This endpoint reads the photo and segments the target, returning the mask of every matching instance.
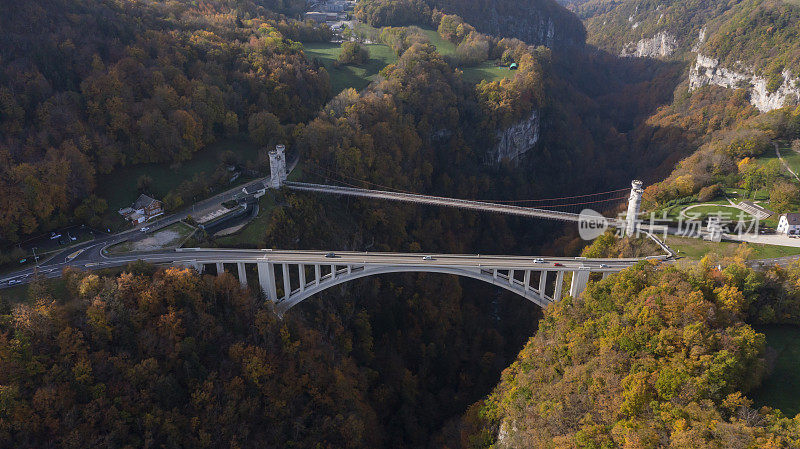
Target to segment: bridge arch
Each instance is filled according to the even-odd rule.
[[[311,282],[304,288],[296,289],[275,304],[276,312],[281,316],[293,307],[308,298],[322,291],[338,285],[358,279],[383,274],[416,272],[421,273],[431,273],[455,275],[475,279],[486,282],[512,292],[528,300],[541,307],[545,307],[554,301],[550,297],[540,293],[539,289],[530,286],[526,287],[525,283],[491,269],[469,268],[409,266],[405,265],[391,266],[367,267],[362,266],[350,268],[347,272],[337,273],[332,279],[330,273],[324,276],[317,282]],[[560,284],[563,280],[563,272],[557,272],[555,297],[560,297],[561,286]]]

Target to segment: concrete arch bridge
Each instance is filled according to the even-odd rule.
[[[277,312],[282,315],[294,306],[317,293],[343,283],[370,276],[392,273],[420,272],[448,274],[477,279],[510,291],[542,307],[561,299],[563,295],[562,287],[565,273],[573,273],[568,294],[575,297],[584,291],[592,273],[602,277],[623,270],[642,259],[603,259],[470,255],[430,255],[402,253],[387,253],[300,251],[256,250],[238,250],[190,248],[175,251],[171,265],[192,266],[202,273],[208,266],[215,266],[217,272],[230,271],[236,274],[243,287],[247,285],[248,266],[253,265],[258,277],[258,283],[267,298],[275,303]],[[666,259],[668,256],[654,256],[653,259]]]

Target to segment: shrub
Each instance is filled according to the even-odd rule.
[[[712,200],[717,197],[723,194],[722,188],[719,183],[713,185],[704,187],[699,191],[698,196],[698,200],[701,202],[706,202]]]
[[[341,50],[338,61],[343,64],[357,64],[355,65],[366,63],[369,59],[369,51],[357,42],[344,42],[341,46]]]

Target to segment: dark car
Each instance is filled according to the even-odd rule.
[[[325,255],[326,258],[336,258],[338,257],[334,252],[330,252]]]

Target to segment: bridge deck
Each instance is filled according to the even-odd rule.
[[[449,198],[436,196],[377,190],[344,187],[296,182],[285,182],[284,185],[292,190],[316,192],[341,195],[381,199],[396,201],[430,205],[454,207],[485,212],[494,212],[532,218],[539,218],[572,222],[579,222],[579,214],[487,202]],[[616,219],[608,218],[609,226],[616,227],[624,226],[624,221]]]

